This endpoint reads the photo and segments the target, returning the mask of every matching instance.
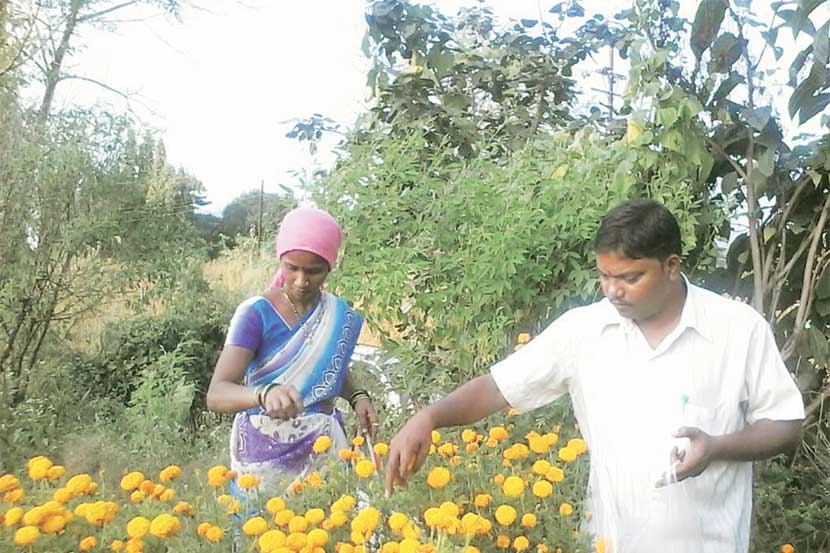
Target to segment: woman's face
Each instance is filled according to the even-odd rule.
[[[318,294],[330,270],[327,262],[322,257],[310,252],[299,250],[295,250],[284,253],[280,260],[281,271],[285,281],[284,285],[293,298],[302,301],[310,300]]]

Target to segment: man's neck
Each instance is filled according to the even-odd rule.
[[[659,345],[677,326],[681,318],[688,292],[684,279],[676,284],[676,289],[669,295],[669,300],[664,308],[652,318],[636,321],[635,322],[642,332],[652,349],[656,349]]]

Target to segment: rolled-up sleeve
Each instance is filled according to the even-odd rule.
[[[495,382],[506,401],[514,408],[521,412],[529,411],[547,404],[568,392],[574,369],[574,327],[571,312],[568,312],[548,326],[543,332],[523,347],[492,367],[490,371]]]
[[[758,317],[752,331],[747,358],[745,392],[747,423],[752,424],[762,419],[777,420],[799,420],[805,417],[803,399],[781,356],[770,328],[766,321]]]

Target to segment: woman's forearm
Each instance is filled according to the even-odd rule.
[[[207,408],[212,411],[224,413],[233,413],[259,406],[256,388],[225,381],[221,381],[212,383],[209,389],[206,398]]]

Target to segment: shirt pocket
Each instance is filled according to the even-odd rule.
[[[692,402],[686,402],[682,417],[684,426],[694,427],[698,428],[711,435],[720,435],[725,433],[725,428],[729,421],[724,416],[724,402],[709,405]]]

